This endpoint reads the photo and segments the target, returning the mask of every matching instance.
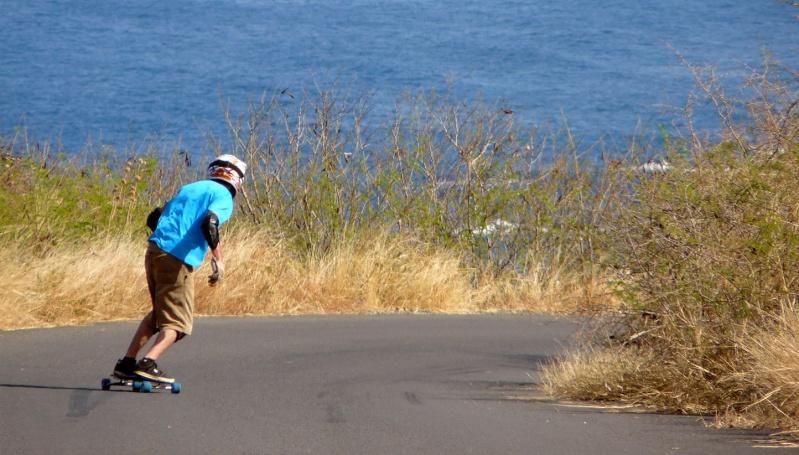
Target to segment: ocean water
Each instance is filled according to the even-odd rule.
[[[567,119],[574,133],[590,137],[602,134],[624,139],[640,125],[650,129],[673,118],[664,106],[683,106],[694,82],[677,53],[693,64],[714,66],[721,74],[742,72],[746,65],[760,65],[765,51],[792,68],[799,70],[799,8],[774,0],[561,0],[182,0],[178,1],[0,0],[0,133],[9,134],[21,124],[42,140],[61,141],[68,150],[76,150],[88,141],[119,146],[149,140],[182,141],[183,148],[202,147],[202,131],[223,132],[222,99],[235,111],[243,109],[247,99],[285,88],[298,92],[316,82],[336,78],[354,91],[376,91],[376,102],[390,108],[392,95],[409,91],[442,89],[452,79],[458,95],[467,100],[477,96],[515,110],[519,122],[539,125]],[[698,118],[701,126],[713,128],[713,116]]]

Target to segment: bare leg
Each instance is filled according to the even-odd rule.
[[[140,350],[143,348],[153,335],[153,331],[143,320],[140,324],[136,332],[133,337],[125,355],[127,357],[136,358]]]
[[[178,334],[176,330],[170,329],[162,329],[158,334],[154,343],[149,350],[145,357],[156,360],[170,347],[176,342]]]

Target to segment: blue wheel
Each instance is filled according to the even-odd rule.
[[[172,388],[171,391],[173,394],[177,394],[180,393],[181,389],[181,384],[178,382],[176,382],[172,384]]]
[[[103,378],[101,382],[102,391],[103,390],[110,390],[111,386],[111,380],[108,378]]]
[[[151,392],[152,388],[152,384],[149,382],[143,382],[141,385],[141,392],[147,393]]]
[[[141,390],[143,385],[143,382],[139,381],[134,381],[132,385],[132,387],[133,391],[137,391],[137,392]]]

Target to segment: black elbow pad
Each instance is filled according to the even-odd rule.
[[[161,211],[156,207],[148,216],[146,222],[147,225],[151,231],[155,231],[156,228],[161,215]]]
[[[206,241],[211,249],[216,249],[219,243],[219,217],[212,211],[207,211],[201,225],[202,232]]]

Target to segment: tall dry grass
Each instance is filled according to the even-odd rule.
[[[768,329],[753,328],[746,338],[738,343],[743,349],[742,356],[748,360],[747,368],[739,368],[735,374],[731,375],[730,382],[738,389],[748,394],[750,399],[742,410],[728,413],[719,423],[737,426],[753,426],[784,429],[795,439],[799,439],[799,374],[799,319],[794,308],[790,308],[794,311],[785,314],[778,324]]]
[[[135,318],[142,316],[149,300],[143,265],[143,249],[132,241],[109,240],[95,244],[60,248],[44,256],[32,256],[28,250],[10,244],[0,250],[0,295],[0,329],[4,330],[31,327],[41,327]]]
[[[258,315],[275,314],[409,312],[421,311],[461,313],[473,310],[476,294],[468,280],[468,275],[453,254],[434,250],[419,242],[378,235],[373,238],[338,242],[334,247],[324,252],[315,252],[304,259],[299,257],[290,249],[290,243],[263,230],[243,229],[234,233],[225,242],[225,254],[230,264],[228,283],[212,290],[204,289],[198,296],[201,301],[198,311],[208,314]]]
[[[195,271],[197,315],[293,315],[308,314],[410,312],[462,313],[513,311],[538,312],[564,312],[574,307],[557,303],[564,300],[576,305],[589,291],[574,282],[560,283],[566,276],[554,276],[547,282],[540,271],[529,276],[500,280],[484,277],[480,279],[450,251],[436,248],[417,239],[393,237],[385,233],[337,243],[332,249],[302,257],[291,248],[292,243],[266,230],[238,227],[225,234],[221,243],[227,267],[225,281],[214,289],[204,285],[204,278],[211,272],[207,262]],[[46,256],[32,257],[23,249],[12,247],[0,250],[0,293],[6,297],[0,301],[0,330],[141,318],[150,306],[144,273],[143,261],[146,244],[144,237],[133,239],[118,239],[50,250]]]
[[[547,365],[544,372],[545,388],[554,396],[577,400],[635,403],[660,411],[704,415],[709,416],[716,426],[725,427],[777,429],[792,439],[799,439],[799,321],[794,310],[767,327],[745,324],[729,339],[708,334],[707,339],[698,339],[691,352],[684,346],[666,346],[665,338],[660,345],[628,344],[623,347],[595,346],[568,350],[554,363]]]

